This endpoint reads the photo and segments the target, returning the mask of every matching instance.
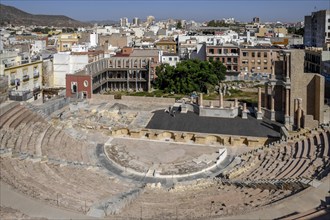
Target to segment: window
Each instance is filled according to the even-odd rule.
[[[222,54],[222,49],[218,49],[218,54]]]
[[[255,52],[252,52],[252,57],[255,57]]]
[[[76,93],[77,91],[77,82],[71,82],[71,93]]]
[[[261,57],[261,53],[259,51],[257,54],[258,57]]]
[[[175,56],[174,61],[177,61],[177,57],[176,58]]]
[[[267,55],[267,52],[264,52],[264,56],[266,59]]]
[[[261,69],[259,65],[257,68],[259,71]]]
[[[212,54],[214,54],[214,49],[209,49],[209,53]]]
[[[243,56],[245,57],[248,56],[248,52],[243,52]]]
[[[169,61],[172,61],[172,57],[169,57]]]
[[[267,70],[268,69],[266,65],[264,68],[264,70]]]

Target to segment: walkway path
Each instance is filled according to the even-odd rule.
[[[78,213],[69,211],[45,204],[44,202],[33,199],[28,197],[13,190],[10,186],[5,183],[0,181],[0,206],[9,207],[16,209],[27,215],[31,217],[42,217],[50,219],[93,219],[92,217],[88,216]]]

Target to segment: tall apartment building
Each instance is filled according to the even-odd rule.
[[[128,24],[128,18],[126,17],[122,18],[120,18],[120,26],[123,27],[128,27],[129,22]]]
[[[327,42],[330,43],[330,10],[319,10],[321,11],[314,12],[309,16],[305,16],[304,41],[304,45],[308,47],[323,47]]]
[[[325,77],[325,98],[330,99],[330,50],[324,50],[324,48],[320,48],[313,47],[309,48],[305,48],[304,66],[305,72],[310,73],[317,73]]]
[[[134,17],[133,20],[133,26],[140,26],[141,25],[141,21],[138,17]]]
[[[244,74],[250,74],[256,73],[260,74],[267,75],[271,74],[272,70],[273,63],[271,62],[278,60],[278,53],[280,49],[279,49],[275,47],[265,47],[257,46],[255,47],[244,47],[240,48],[240,71]]]
[[[226,74],[227,76],[232,75],[238,75],[239,73],[239,47],[234,45],[207,45],[206,48],[206,60],[212,61],[210,60],[218,61],[222,62],[227,68],[227,72]]]

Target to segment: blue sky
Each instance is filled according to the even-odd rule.
[[[303,21],[305,15],[309,15],[312,11],[326,9],[330,9],[330,0],[205,0],[146,0],[142,1],[138,0],[76,0],[72,1],[68,0],[0,0],[2,4],[13,6],[32,14],[65,15],[81,21],[94,20],[119,20],[120,17],[128,17],[130,22],[133,17],[139,17],[144,20],[148,15],[152,15],[159,19],[173,18],[202,21],[232,17],[240,21],[251,21],[253,17],[258,16],[263,21],[271,21],[294,22]]]

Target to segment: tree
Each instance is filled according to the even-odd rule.
[[[210,27],[229,27],[229,24],[227,24],[223,21],[218,21],[212,20],[208,22],[207,26]]]
[[[215,86],[219,84],[219,82],[225,79],[226,68],[221,62],[217,61],[212,61],[188,60],[184,60],[186,61],[179,62],[176,67],[171,66],[167,64],[163,64],[157,67],[156,70],[157,77],[154,83],[157,88],[169,93],[172,92],[184,94],[190,93],[194,91],[201,92],[207,92],[210,88]]]
[[[290,27],[288,29],[288,33],[293,34],[299,35],[303,36],[304,34],[304,28],[300,28]]]
[[[180,20],[177,22],[176,29],[182,29],[182,24]]]

